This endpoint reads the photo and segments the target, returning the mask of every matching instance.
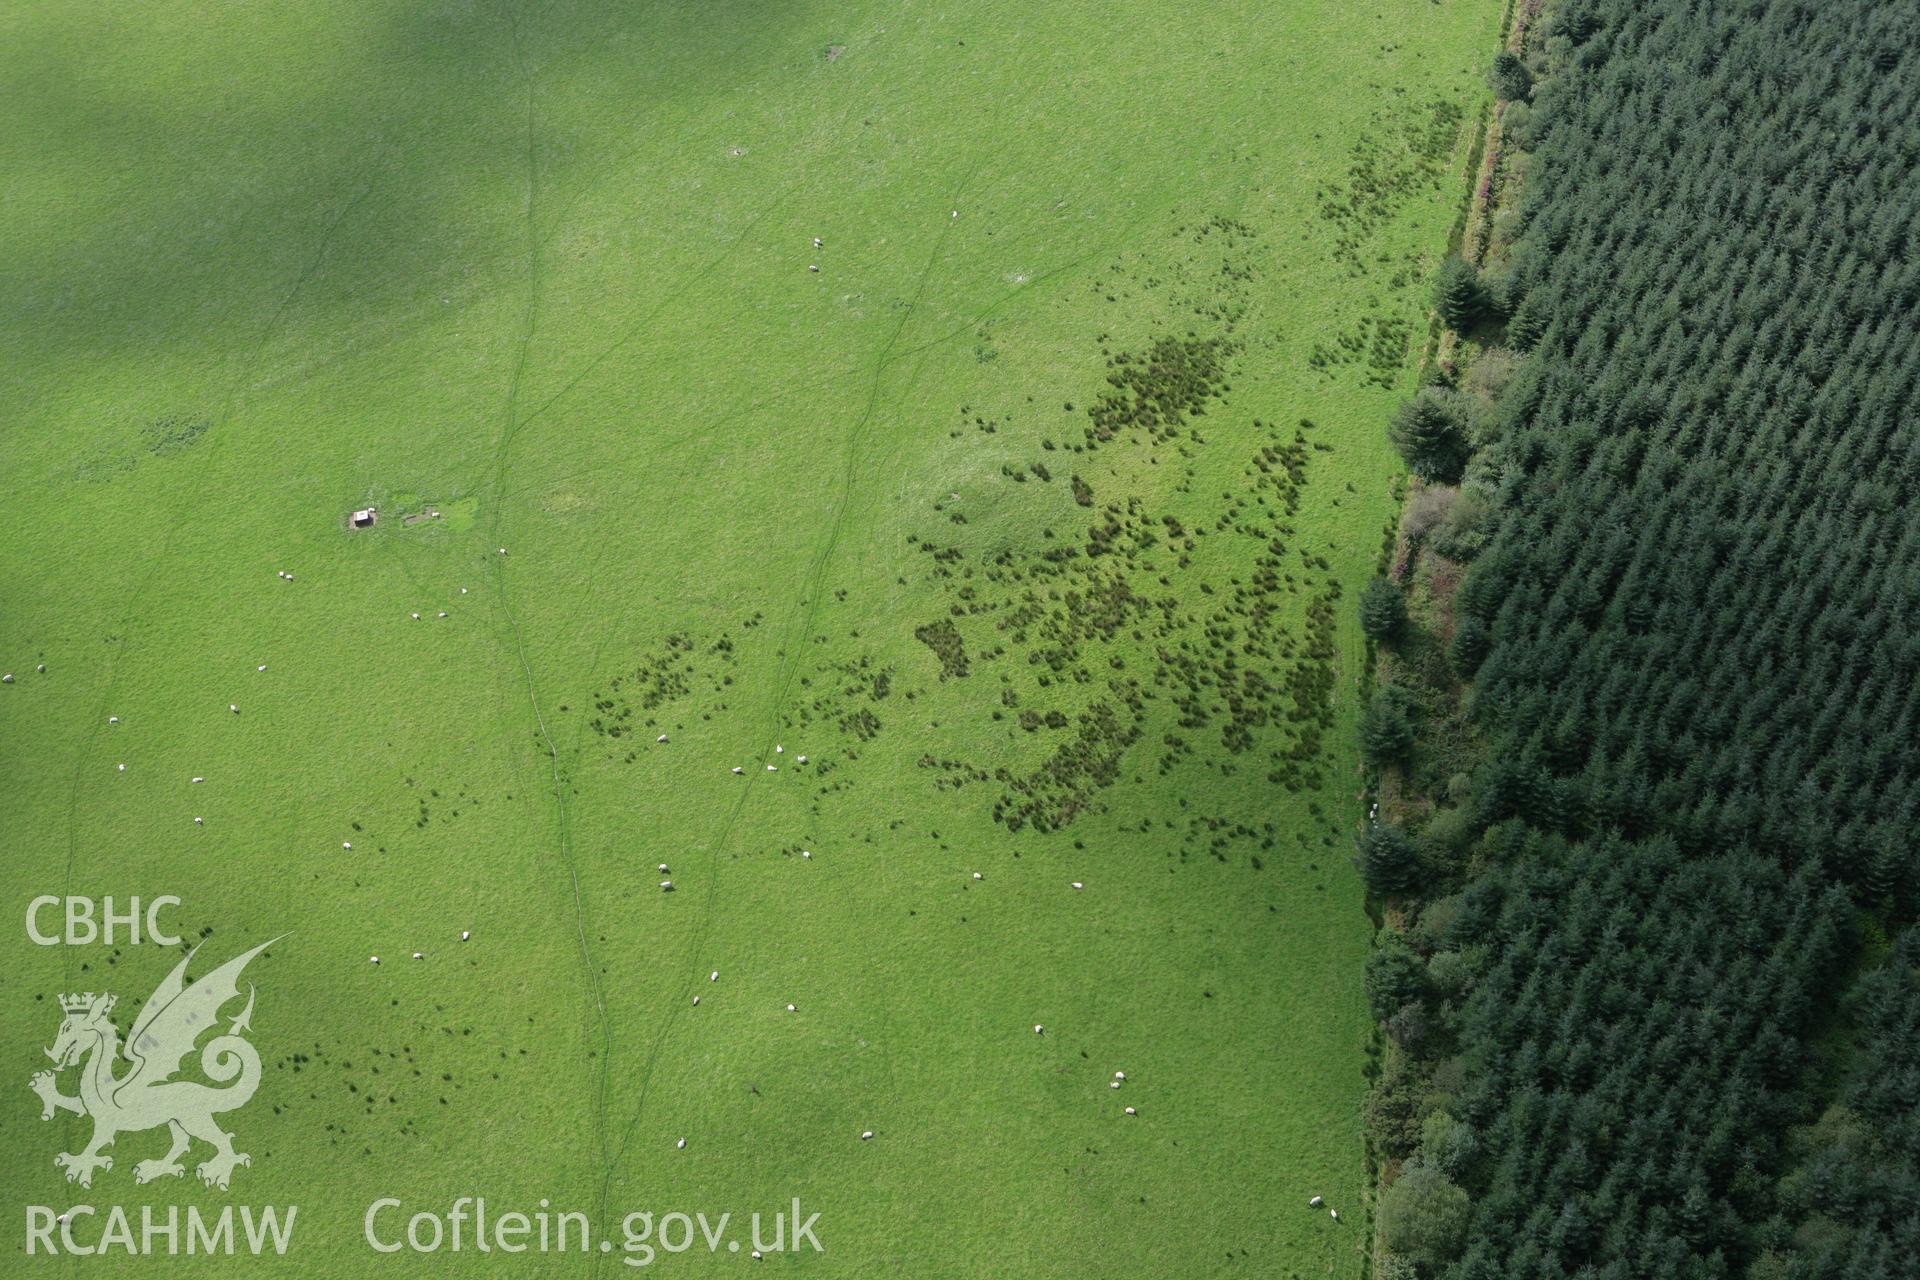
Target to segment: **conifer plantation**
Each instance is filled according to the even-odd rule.
[[[1387,800],[1355,859],[1388,917],[1367,986],[1388,1043],[1368,1115],[1382,1177],[1382,1274],[1497,1280],[1567,1277],[1913,1277],[1920,1251],[1920,999],[1915,993],[1920,866],[1912,838],[1920,799],[1920,419],[1920,7],[1853,0],[1558,0],[1491,76],[1526,178],[1478,262],[1446,267],[1435,300],[1459,350],[1390,432],[1424,489],[1409,508],[1400,578],[1416,608],[1404,640],[1372,623],[1390,657],[1361,737]]]

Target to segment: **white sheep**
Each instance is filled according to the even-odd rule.
[[[661,881],[659,886],[663,892],[672,892],[674,888],[673,882],[669,879]]]
[[[718,975],[718,970],[710,971],[709,981],[713,982],[717,981]]]
[[[470,931],[466,930],[462,930],[460,934],[460,940],[463,942],[468,941],[470,937]]]
[[[1129,1106],[1124,1109],[1124,1114],[1128,1116],[1137,1116],[1136,1108]]]
[[[656,739],[656,743],[664,743],[668,742],[668,735],[662,732]]]
[[[862,1132],[860,1136],[862,1141],[867,1141],[872,1139],[874,1135],[873,1131],[867,1130]]]
[[[229,713],[238,714],[238,709],[236,704],[229,703]]]
[[[1323,1197],[1319,1195],[1314,1195],[1309,1202],[1309,1207],[1316,1209],[1323,1207],[1324,1204]]]
[[[351,850],[353,846],[350,841],[343,841],[342,846],[343,850]]]
[[[1071,887],[1076,890],[1080,890],[1084,888],[1083,882],[1075,881],[1071,883]]]
[[[411,958],[417,961],[424,959],[424,953],[420,951],[414,951]]]
[[[684,1149],[687,1141],[683,1138],[679,1138],[676,1143],[676,1149]]]
[[[736,766],[730,771],[735,775],[741,775],[744,771],[742,767]]]
[[[1033,1027],[1033,1031],[1036,1035],[1040,1035],[1044,1034],[1044,1028],[1042,1024],[1035,1024]]]
[[[808,756],[802,754],[797,757],[797,762],[803,765],[808,762]]]
[[[658,865],[658,871],[663,874],[668,873],[670,869],[668,864],[662,863]]]
[[[377,965],[381,962],[377,955],[373,955],[369,957],[371,964]]]

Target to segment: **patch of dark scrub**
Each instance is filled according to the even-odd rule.
[[[197,415],[168,415],[156,419],[141,429],[141,440],[146,451],[158,457],[182,451],[196,443],[210,427],[210,419]]]
[[[725,708],[719,700],[733,681],[732,671],[737,665],[733,641],[724,634],[703,649],[687,633],[675,631],[639,655],[632,666],[590,693],[586,728],[615,748],[609,755],[619,755],[627,764],[637,761],[637,752],[627,750],[620,740],[642,740],[642,733],[654,734],[662,728],[661,717],[692,696],[703,695],[711,709]],[[743,624],[749,628],[757,624],[757,616]]]
[[[1029,826],[1042,833],[1064,828],[1091,805],[1097,792],[1118,780],[1120,764],[1125,752],[1140,735],[1139,718],[1142,708],[1121,709],[1100,700],[1078,716],[1078,728],[1073,737],[1055,749],[1039,768],[1023,776],[1002,767],[994,775],[1007,789],[994,805],[993,817],[1013,833]],[[1116,689],[1122,696],[1138,702],[1137,690]]]
[[[842,731],[865,741],[871,740],[881,731],[882,723],[871,710],[863,708],[842,716],[838,723]]]
[[[951,619],[943,619],[927,624],[916,629],[914,636],[934,652],[941,665],[942,679],[966,677],[969,673],[969,665],[962,638]]]
[[[1143,356],[1122,352],[1109,357],[1108,390],[1088,410],[1087,445],[1095,448],[1129,429],[1145,430],[1156,443],[1175,439],[1189,418],[1204,414],[1207,401],[1220,397],[1226,389],[1225,361],[1232,348],[1227,340],[1216,337],[1202,339],[1191,335],[1184,337],[1162,336]]]

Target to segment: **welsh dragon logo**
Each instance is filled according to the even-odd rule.
[[[35,1073],[29,1084],[43,1102],[42,1120],[51,1120],[59,1110],[93,1118],[93,1137],[81,1152],[55,1155],[69,1182],[89,1187],[95,1170],[112,1170],[113,1158],[102,1153],[119,1135],[167,1125],[173,1143],[163,1158],[138,1161],[133,1170],[138,1184],[184,1173],[180,1160],[197,1138],[215,1148],[211,1157],[196,1167],[202,1183],[227,1189],[234,1167],[251,1164],[214,1117],[242,1106],[255,1094],[261,1075],[260,1055],[243,1035],[249,1030],[255,995],[249,984],[245,1006],[223,1032],[206,1041],[199,1058],[200,1072],[221,1087],[174,1078],[203,1036],[218,1027],[220,1010],[238,997],[241,970],[278,938],[257,946],[189,984],[185,973],[199,947],[189,952],[145,1002],[123,1048],[111,1016],[117,997],[103,992],[61,996],[64,1018],[53,1046],[45,1051],[55,1067]],[[79,1064],[78,1096],[60,1094],[55,1074]],[[116,1077],[114,1060],[123,1053],[132,1068]]]

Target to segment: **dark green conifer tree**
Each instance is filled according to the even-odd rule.
[[[1383,578],[1376,578],[1363,589],[1359,601],[1359,617],[1363,633],[1377,643],[1390,643],[1398,639],[1407,622],[1407,612],[1404,594],[1395,586]]]
[[[1389,425],[1389,438],[1411,471],[1424,481],[1447,484],[1458,482],[1469,452],[1466,412],[1457,393],[1442,387],[1427,387],[1400,407]]]

